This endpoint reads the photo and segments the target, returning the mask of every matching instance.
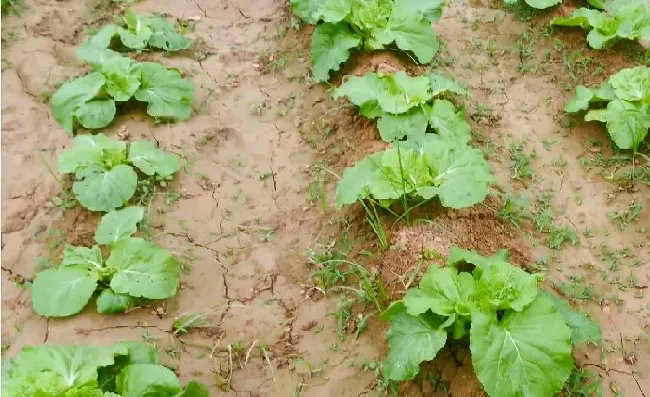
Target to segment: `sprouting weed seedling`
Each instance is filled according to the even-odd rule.
[[[568,226],[556,227],[558,226],[553,225],[550,232],[549,247],[553,249],[560,249],[565,242],[569,242],[573,246],[577,245],[578,241],[578,236],[574,229]]]
[[[504,193],[500,193],[499,196],[502,204],[501,208],[497,211],[497,216],[502,219],[511,222],[515,227],[519,228],[522,219],[528,218],[530,215],[529,207],[530,203],[528,196],[524,193],[520,193],[518,194],[512,191],[505,191]]]
[[[609,212],[607,215],[612,219],[612,221],[618,225],[621,231],[625,230],[628,225],[638,219],[643,209],[642,205],[633,201],[627,206],[627,208],[616,211]]]
[[[581,369],[582,368],[575,368],[566,382],[563,390],[566,397],[583,397],[602,396],[603,394],[602,380],[597,373]]]
[[[530,161],[532,156],[525,153],[525,145],[523,141],[518,141],[512,143],[510,147],[510,156],[513,163],[511,168],[512,170],[512,179],[528,179],[533,177],[532,167]]]
[[[175,335],[188,333],[192,331],[192,329],[199,327],[204,327],[208,325],[207,316],[207,312],[199,312],[197,313],[189,313],[183,314],[176,318],[172,326],[172,330]]]

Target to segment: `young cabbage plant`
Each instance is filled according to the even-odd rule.
[[[605,123],[609,134],[619,149],[631,149],[636,153],[647,135],[650,125],[650,67],[642,66],[624,69],[613,75],[600,87],[590,88],[583,86],[577,86],[575,95],[571,98],[564,108],[565,112],[574,113],[587,111],[584,116],[584,121],[597,121]]]
[[[95,241],[99,244],[92,247],[66,246],[63,252],[62,262],[60,266],[47,269],[37,274],[32,287],[32,302],[34,310],[40,315],[48,317],[64,317],[78,313],[86,306],[93,296],[97,296],[96,304],[98,313],[111,314],[124,312],[143,299],[165,299],[176,294],[179,282],[179,263],[170,252],[140,237],[131,237],[137,231],[137,223],[143,219],[144,211],[141,207],[128,207],[104,215],[95,234]],[[106,259],[99,245],[107,246],[110,252]]]
[[[472,251],[455,248],[449,254],[447,267],[431,264],[418,287],[409,289],[401,301],[394,302],[381,316],[391,324],[388,333],[389,351],[382,367],[384,377],[388,380],[399,381],[412,379],[418,374],[420,363],[434,359],[450,337],[456,339],[469,338],[473,367],[479,380],[490,397],[551,397],[561,390],[573,368],[572,345],[588,342],[601,343],[600,327],[582,313],[575,311],[565,302],[547,293],[540,293],[537,287],[542,275],[528,273],[508,262],[507,253],[504,249],[489,257],[484,257]],[[459,264],[465,264],[462,268],[473,267],[470,271],[459,271]]]
[[[95,135],[79,135],[72,140],[73,146],[60,154],[57,163],[58,172],[75,174],[72,190],[78,202],[84,207],[92,211],[102,211],[107,212],[123,206],[131,199],[135,192],[138,180],[138,173],[136,169],[143,175],[153,178],[162,184],[166,184],[180,168],[180,157],[156,147],[151,142],[143,141],[132,142],[127,149],[127,142],[111,139],[102,134]]]
[[[393,45],[400,49],[413,54],[419,63],[427,64],[431,61],[438,50],[439,42],[431,26],[432,22],[437,21],[441,16],[444,0],[435,0],[427,2],[418,0],[290,0],[289,2],[295,14],[309,24],[318,24],[313,33],[311,47],[312,75],[314,82],[326,82],[331,71],[338,71],[341,64],[349,58],[351,49],[362,48],[368,51],[384,49]]]

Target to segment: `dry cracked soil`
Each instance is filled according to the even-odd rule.
[[[147,209],[146,233],[181,260],[183,272],[178,296],[118,315],[100,316],[90,307],[74,317],[48,320],[35,314],[31,307],[29,283],[44,264],[54,262],[66,244],[90,245],[100,216],[80,208],[62,209],[52,202],[64,185],[48,169],[71,140],[53,119],[47,100],[59,83],[89,70],[73,53],[90,32],[124,11],[124,3],[101,0],[26,0],[22,13],[2,18],[2,356],[15,356],[22,346],[49,343],[103,344],[123,340],[144,340],[159,347],[162,362],[175,369],[182,382],[195,378],[209,385],[214,396],[356,396],[382,394],[383,386],[373,369],[386,353],[385,326],[373,315],[362,330],[356,321],[362,310],[354,306],[349,324],[338,324],[339,293],[322,294],[311,275],[317,269],[307,253],[338,249],[382,279],[393,299],[402,296],[425,252],[445,252],[455,244],[487,254],[507,247],[514,262],[527,269],[547,271],[545,284],[597,319],[603,328],[603,347],[585,346],[574,355],[580,368],[600,374],[605,396],[650,397],[650,168],[641,161],[632,165],[613,153],[604,127],[564,116],[562,108],[575,84],[596,84],[621,68],[640,62],[632,45],[598,53],[587,49],[582,31],[547,29],[549,18],[576,4],[539,14],[524,22],[504,10],[499,2],[451,0],[434,28],[444,44],[432,66],[466,84],[474,95],[463,103],[473,130],[473,144],[483,150],[499,179],[488,201],[467,211],[443,211],[434,202],[410,228],[401,222],[387,221],[392,248],[382,252],[359,207],[336,212],[333,203],[337,173],[382,146],[375,127],[343,101],[333,102],[327,86],[309,83],[309,26],[299,26],[283,0],[143,0],[129,5],[138,13],[159,13],[192,25],[193,49],[175,54],[146,53],[138,56],[174,67],[193,80],[196,90],[193,115],[185,123],[155,124],[140,107],[122,111],[104,133],[125,140],[148,139],[183,158],[182,170],[169,189],[159,189]],[[403,396],[483,396],[464,346],[446,350],[426,371],[432,375],[421,382],[402,385],[397,392]],[[518,227],[498,216],[506,192],[528,193],[530,210],[549,208],[555,221],[575,232],[575,244],[565,243],[561,249],[549,249],[549,237],[524,219]],[[343,75],[381,69],[425,73],[430,66],[416,66],[405,56],[389,51],[355,55],[332,80],[337,85]],[[184,335],[171,332],[174,319],[185,313],[203,313],[207,323]],[[520,145],[529,158],[533,178],[513,179],[512,144]],[[643,206],[639,215],[622,225],[609,215],[633,204]],[[567,388],[563,395],[581,395]]]

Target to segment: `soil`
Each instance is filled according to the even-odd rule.
[[[346,246],[349,258],[364,264],[382,278],[393,298],[399,298],[421,269],[423,256],[433,261],[455,245],[489,254],[505,247],[513,262],[529,270],[547,269],[546,284],[602,323],[604,347],[585,346],[574,355],[579,367],[601,374],[606,395],[650,396],[650,185],[620,177],[633,167],[611,163],[612,150],[604,127],[564,116],[562,108],[576,84],[597,84],[619,69],[639,62],[633,45],[598,52],[587,49],[584,32],[568,29],[548,34],[547,22],[552,15],[570,12],[566,6],[521,22],[496,3],[458,0],[449,5],[434,28],[444,44],[436,66],[469,87],[474,95],[462,103],[473,128],[473,143],[484,151],[498,178],[493,195],[483,204],[464,211],[445,211],[433,202],[409,225],[386,217],[392,248],[382,252],[359,207],[335,211],[335,178],[323,169],[338,173],[367,154],[384,148],[373,123],[356,114],[353,105],[331,101],[327,86],[309,84],[309,27],[293,30],[293,19],[284,1],[276,0],[144,0],[131,5],[138,13],[161,13],[173,19],[194,21],[195,49],[168,56],[156,53],[139,55],[179,69],[197,87],[193,116],[183,124],[154,124],[140,107],[123,111],[103,133],[127,140],[148,139],[183,158],[183,168],[169,191],[159,191],[147,212],[146,234],[178,256],[184,267],[179,295],[120,315],[99,316],[91,305],[79,315],[64,319],[43,319],[31,310],[29,282],[44,263],[54,263],[65,244],[90,245],[99,217],[79,208],[63,210],[51,203],[62,187],[48,169],[71,140],[52,118],[47,99],[60,82],[88,71],[73,55],[89,30],[110,21],[123,7],[108,0],[26,0],[27,9],[20,15],[4,16],[2,22],[2,356],[14,357],[23,346],[45,343],[105,344],[123,340],[145,340],[158,346],[163,363],[175,369],[183,383],[194,378],[209,385],[214,396],[355,396],[379,394],[381,389],[371,365],[385,357],[385,325],[374,317],[360,337],[339,338],[335,317],[338,295],[315,293],[307,251]],[[472,369],[466,344],[448,347],[435,362],[422,367],[433,378],[400,386],[400,396],[484,396]],[[551,203],[556,222],[576,229],[579,241],[560,250],[548,249],[548,237],[526,220],[517,226],[498,217],[499,193],[509,190],[530,194],[533,205],[543,192],[553,192]],[[345,74],[362,74],[370,70],[426,72],[404,56],[388,51],[355,55],[331,81],[337,85]],[[527,154],[534,150],[532,179],[512,180],[509,147],[514,141],[524,141]],[[174,336],[171,326],[179,314],[205,312],[210,325]],[[607,214],[626,208],[631,201],[644,206],[639,217],[622,230]],[[231,353],[241,343],[246,354]],[[518,43],[533,52],[516,51]]]

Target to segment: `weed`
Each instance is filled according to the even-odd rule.
[[[519,228],[522,219],[528,218],[530,215],[528,208],[530,204],[529,197],[524,193],[517,194],[511,191],[507,191],[498,195],[502,204],[501,208],[497,212],[497,216],[502,219],[511,222],[515,227]]]
[[[618,225],[621,231],[625,230],[628,225],[638,219],[644,206],[633,201],[626,208],[618,211],[612,211],[607,214],[612,220],[612,221]]]
[[[565,242],[569,242],[573,246],[577,245],[578,241],[578,236],[574,229],[568,226],[556,227],[558,226],[553,225],[550,231],[549,247],[553,249],[560,249]]]
[[[533,175],[531,163],[530,165],[531,155],[525,154],[525,145],[523,141],[518,141],[512,143],[510,147],[510,157],[513,162],[512,167],[512,179],[525,179],[532,178]]]
[[[175,336],[181,333],[188,333],[194,328],[207,326],[209,324],[207,321],[207,313],[203,312],[196,313],[189,313],[183,314],[176,318],[172,326],[172,330]]]
[[[597,373],[581,369],[582,368],[574,368],[574,369],[564,386],[563,390],[565,397],[583,397],[602,396],[603,392],[602,381],[600,377]]]

